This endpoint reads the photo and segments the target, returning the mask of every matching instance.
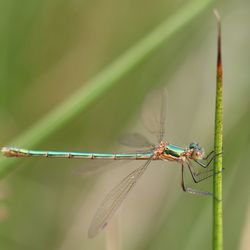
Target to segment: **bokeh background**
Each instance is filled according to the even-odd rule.
[[[230,1],[216,2],[172,36],[170,40],[146,61],[138,66],[108,92],[101,96],[86,110],[38,144],[35,149],[110,152],[122,150],[115,142],[121,133],[139,131],[147,134],[140,120],[140,111],[147,94],[159,86],[164,86],[168,89],[166,135],[168,141],[181,146],[186,146],[192,141],[199,141],[208,152],[213,145],[216,45],[216,25],[212,10],[216,6],[222,15],[225,111],[224,150],[224,232],[225,250],[246,250],[250,248],[250,207],[249,203],[250,177],[249,159],[250,149],[250,101],[249,52],[250,48],[249,13],[250,4],[248,0]],[[182,192],[180,186],[180,168],[177,164],[165,162],[152,165],[138,183],[106,230],[93,239],[87,239],[87,229],[98,205],[108,191],[139,163],[123,164],[118,167],[111,164],[94,163],[87,161],[59,159],[29,159],[15,161],[15,170],[0,181],[0,247],[5,250],[52,249],[74,250],[79,249],[113,249],[118,249],[117,244],[123,249],[211,249],[212,199],[205,197],[196,197]],[[51,110],[62,103],[93,77],[170,16],[175,14],[188,1],[178,0],[152,1],[132,0],[122,1],[46,0],[2,1],[0,7],[0,146],[7,145],[28,130]],[[197,188],[211,190],[211,179]],[[189,185],[194,186],[189,178]]]

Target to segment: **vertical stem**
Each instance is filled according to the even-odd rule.
[[[214,163],[214,177],[213,188],[214,192],[213,207],[213,250],[223,250],[223,220],[222,197],[222,148],[223,150],[222,143],[223,121],[223,93],[222,70],[221,45],[221,23],[219,14],[217,10],[213,10],[217,20],[218,29],[217,54],[217,67],[216,90],[216,99],[215,122],[215,129],[214,148],[216,156]]]

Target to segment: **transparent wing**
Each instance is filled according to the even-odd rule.
[[[120,144],[130,147],[141,148],[147,148],[151,149],[155,147],[155,145],[147,140],[147,138],[142,135],[138,133],[128,133],[130,134],[125,134],[121,136],[120,136],[118,140]]]
[[[137,181],[143,173],[144,173],[151,161],[152,160],[148,160],[145,164],[141,166],[132,172],[127,176],[115,187],[111,190],[111,191],[105,198],[98,209],[97,210],[95,215],[92,221],[88,231],[88,237],[93,237],[100,231],[105,227],[116,211],[120,206],[129,193],[135,185]]]
[[[155,91],[150,95],[146,98],[146,101],[142,111],[142,120],[145,127],[150,133],[154,134],[157,138],[158,142],[162,141],[165,131],[166,109],[167,90],[164,88]]]

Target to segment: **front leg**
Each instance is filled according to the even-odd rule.
[[[207,156],[203,158],[203,160],[207,160],[210,156],[214,154],[214,150],[212,150]]]
[[[202,167],[205,168],[207,168],[215,158],[217,156],[223,153],[215,154],[214,151],[211,151],[207,156],[202,159],[202,160],[206,160],[204,161],[209,160],[206,162],[205,163],[198,160],[193,159],[194,161]],[[211,156],[212,156],[210,160],[209,157]]]
[[[182,162],[181,167],[182,165],[181,181],[181,186],[184,192],[185,192],[198,195],[205,195],[209,196],[214,195],[211,192],[203,191],[198,190],[187,187],[186,186],[184,180],[184,165]],[[193,172],[190,169],[191,174],[193,179],[195,180]]]
[[[188,164],[187,165],[191,174],[192,177],[195,183],[198,183],[219,173],[220,172],[214,172],[214,171],[213,167],[212,169],[208,169],[201,171],[199,171],[195,170],[195,169],[190,161],[186,163]],[[224,171],[224,168],[221,170]]]

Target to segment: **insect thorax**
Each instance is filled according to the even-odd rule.
[[[165,150],[165,154],[166,154],[176,157],[180,157],[185,151],[186,150],[182,148],[171,144],[167,144]]]

